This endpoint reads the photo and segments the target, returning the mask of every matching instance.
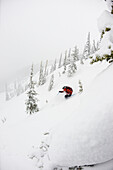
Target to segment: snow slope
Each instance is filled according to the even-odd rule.
[[[59,72],[62,73],[62,68],[58,69],[54,72],[55,78],[54,88],[48,93],[48,88],[49,82],[51,75],[48,76],[46,84],[37,88],[39,103],[40,112],[30,116],[25,113],[25,106],[26,94],[16,97],[9,101],[3,103],[0,107],[0,115],[5,115],[6,121],[3,123],[1,120],[0,129],[0,170],[16,170],[14,169],[23,170],[34,170],[38,169],[37,159],[29,159],[30,155],[32,155],[34,149],[36,154],[38,154],[38,149],[43,138],[45,131],[50,133],[49,143],[50,142],[49,154],[50,160],[47,162],[45,162],[45,170],[52,170],[51,167],[58,165],[63,166],[82,165],[86,164],[99,163],[107,161],[113,158],[112,147],[113,136],[112,129],[113,109],[112,102],[113,104],[112,93],[113,93],[112,88],[113,83],[112,76],[113,66],[105,62],[90,65],[88,59],[83,66],[78,61],[77,66],[78,70],[73,77],[67,77],[67,75],[62,75],[59,78]],[[82,83],[84,91],[83,94],[77,94],[71,98],[67,100],[64,99],[64,94],[57,94],[59,90],[61,90],[62,86],[67,85],[71,86],[74,90],[74,94],[78,92],[78,82],[80,79]],[[100,170],[105,167],[108,167],[104,170],[113,170],[112,161],[106,163],[93,168],[95,170]],[[91,169],[91,167],[85,167],[85,169]],[[37,80],[37,74],[34,79]],[[51,166],[48,166],[50,162]]]
[[[70,110],[70,116],[64,121],[56,127],[52,134],[52,138],[50,147],[49,151],[50,159],[57,165],[65,166],[84,165],[94,164],[104,162],[113,158],[113,129],[113,89],[112,91],[113,85],[113,79],[112,75],[113,71],[113,63],[104,71],[96,77],[90,85],[90,86],[79,99],[75,97],[68,101],[66,103],[64,110]],[[77,100],[81,100],[78,104]],[[77,103],[77,108],[75,107]],[[72,108],[69,107],[72,106]]]

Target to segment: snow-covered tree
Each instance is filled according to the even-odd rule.
[[[50,75],[54,70],[54,66],[52,65],[51,65],[50,71]]]
[[[73,71],[72,66],[73,65],[69,64],[68,69],[68,77],[71,77],[73,75]]]
[[[50,81],[48,90],[51,91],[53,87],[54,83],[54,74],[52,74]]]
[[[7,102],[10,98],[8,91],[8,86],[9,85],[5,84],[5,98]]]
[[[75,73],[77,69],[76,63],[73,61],[72,62],[72,67],[73,73]]]
[[[33,66],[32,64],[31,71],[30,80],[29,85],[29,89],[27,93],[28,98],[26,102],[26,112],[29,114],[31,114],[39,111],[38,105],[37,104],[38,100],[36,96],[37,96],[37,92],[35,90],[35,84],[33,80]]]
[[[106,0],[106,3],[108,7],[108,10],[105,10],[98,19],[98,24],[99,30],[101,34],[100,46],[99,47],[98,53],[96,53],[96,54],[92,56],[92,59],[91,64],[94,64],[92,63],[105,60],[109,62],[113,62],[113,11],[112,13],[113,9],[113,1],[111,0]]]
[[[83,89],[81,81],[79,79],[79,93],[83,92]]]
[[[25,87],[25,92],[28,88],[29,86],[26,82]]]
[[[74,60],[72,60],[68,67],[68,76],[70,77],[76,72],[77,68],[76,63],[75,64]]]
[[[70,77],[75,73],[77,69],[76,62],[77,61],[79,60],[79,51],[77,47],[78,46],[75,46],[73,52],[72,50],[72,55],[70,50],[70,53],[72,57],[72,60],[71,58],[70,63],[68,67],[68,76]]]
[[[71,56],[72,56],[72,60],[71,58],[70,65],[68,67],[68,76],[72,76],[72,74],[76,72],[77,68],[76,63],[77,60],[78,62],[78,51],[79,53],[77,46],[75,46],[74,50]]]
[[[17,91],[16,89],[17,95],[18,96],[24,92],[23,86],[22,85],[20,81],[17,85]]]
[[[47,60],[45,64],[45,66],[44,73],[42,77],[42,83],[43,85],[46,81],[46,77],[48,73],[47,72],[48,60]]]
[[[100,47],[99,48],[100,44],[100,41],[97,41],[96,46],[96,50],[98,51]]]
[[[54,62],[53,71],[57,70],[56,69],[56,58]]]
[[[105,0],[108,8],[111,13],[112,15],[113,13],[113,0]]]
[[[96,47],[95,40],[93,40],[93,44],[91,48],[91,54],[93,54],[97,51]]]
[[[71,47],[68,52],[67,63],[68,64],[70,64],[71,60]]]
[[[17,81],[15,79],[14,86],[15,95],[17,95]]]
[[[91,48],[90,37],[90,33],[89,31],[86,43],[84,49],[83,54],[85,59],[86,59],[90,56],[91,52]]]
[[[44,80],[43,69],[42,61],[41,60],[40,69],[39,76],[39,80],[38,85],[43,85],[44,84]]]
[[[48,76],[48,70],[47,68],[46,76]]]
[[[80,64],[84,64],[83,60],[83,56],[81,56],[80,60]]]
[[[58,68],[61,68],[62,64],[61,66],[62,60],[62,53],[60,56]]]
[[[67,58],[67,49],[65,52],[65,56],[63,66],[64,67],[63,74],[66,72]]]
[[[44,73],[45,78],[47,75],[47,70],[48,64],[48,60],[46,60]]]
[[[111,14],[113,14],[113,4],[112,7]],[[113,1],[112,0],[112,2],[113,2]]]
[[[71,55],[73,58],[74,62],[78,61],[79,59],[79,50],[76,45],[74,48],[74,50],[72,50],[72,54]]]

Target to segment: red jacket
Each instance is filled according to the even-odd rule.
[[[71,94],[72,95],[73,90],[71,90],[73,89],[67,86],[66,85],[64,89],[63,87],[63,91],[58,91],[61,93],[65,92],[64,91],[68,94]]]
[[[73,92],[71,88],[65,87],[67,88],[62,89],[68,94],[72,94],[72,92]]]

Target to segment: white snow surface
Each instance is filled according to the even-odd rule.
[[[35,156],[39,157],[38,149],[41,143],[44,139],[43,138],[45,132],[49,132],[50,134],[47,139],[50,146],[48,151],[49,159],[44,159],[44,170],[52,170],[55,165],[67,167],[71,165],[71,166],[101,163],[103,163],[92,168],[90,167],[85,167],[84,170],[102,170],[113,170],[113,150],[113,103],[113,89],[112,91],[113,84],[113,80],[112,76],[113,70],[113,65],[106,62],[99,62],[93,65],[89,65],[89,60],[86,60],[82,66],[78,61],[77,66],[77,71],[73,77],[69,77],[65,74],[61,74],[59,78],[59,72],[62,73],[62,69],[57,69],[54,73],[55,77],[55,81],[53,89],[49,92],[48,88],[51,75],[47,76],[47,81],[45,85],[41,86],[36,89],[38,94],[40,112],[29,116],[25,113],[25,101],[27,97],[26,93],[14,98],[8,102],[2,101],[3,93],[0,97],[1,104],[0,109],[1,122],[0,123],[0,170],[37,170],[39,165],[36,157],[32,159],[28,158],[35,152]],[[70,98],[66,100],[64,97],[64,94],[57,94],[58,92],[64,85],[68,85],[72,87],[74,91],[75,95]],[[80,79],[84,89],[82,94],[76,94],[78,91],[78,83]],[[37,81],[37,75],[33,78]],[[3,123],[4,116],[6,120]]]
[[[96,57],[96,56],[100,56],[103,57],[103,55],[107,55],[105,54],[111,55],[111,51],[113,51],[113,13],[112,15],[109,11],[105,10],[98,19],[98,28],[101,33],[102,33],[103,30],[104,32],[103,37],[101,40],[100,44],[100,48],[93,56],[94,60]],[[108,31],[105,31],[107,29],[105,28],[109,28],[112,30]]]
[[[109,11],[105,10],[98,19],[97,22],[99,31],[101,32],[107,28],[105,27],[109,28],[113,27],[113,13],[112,15]]]
[[[106,4],[110,12],[111,12],[113,4],[113,1],[111,0],[106,0]]]
[[[52,138],[50,147],[49,152],[50,159],[57,165],[63,166],[64,165],[68,166],[91,164],[99,163],[104,162],[113,158],[113,129],[113,89],[112,91],[113,85],[113,79],[112,75],[113,71],[113,64],[104,71],[96,77],[90,85],[90,87],[85,91],[83,95],[76,97],[66,101],[66,104],[63,105],[64,110],[63,112],[67,111],[70,112],[70,116],[65,119],[65,121],[61,122],[52,133]]]

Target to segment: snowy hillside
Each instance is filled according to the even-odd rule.
[[[26,93],[14,98],[7,102],[3,101],[0,110],[1,120],[5,118],[5,121],[0,121],[0,134],[1,138],[0,145],[0,170],[16,170],[14,169],[23,170],[33,170],[40,169],[38,167],[43,165],[45,170],[51,170],[57,166],[67,168],[65,167],[87,165],[100,163],[94,167],[84,167],[84,169],[90,169],[99,170],[103,168],[103,170],[112,170],[113,168],[111,159],[113,158],[112,146],[113,137],[112,133],[113,127],[112,123],[113,119],[113,108],[112,103],[113,89],[112,91],[113,83],[112,75],[113,69],[113,65],[106,62],[98,63],[91,65],[89,64],[90,60],[86,60],[83,66],[77,61],[77,72],[71,77],[69,77],[65,74],[58,74],[62,72],[62,68],[58,69],[54,72],[55,81],[53,89],[48,92],[48,88],[51,75],[47,76],[47,81],[44,85],[37,87],[38,99],[40,100],[38,103],[40,111],[32,115],[27,115],[25,111],[25,101],[27,97]],[[58,94],[58,92],[65,85],[73,87],[73,96],[67,100],[64,98],[64,94]],[[44,157],[42,157],[39,148],[43,140],[46,141],[49,146],[47,153]],[[78,83],[80,79],[83,85],[83,93],[79,94],[79,87]],[[35,75],[34,79],[37,80],[38,75]],[[111,161],[101,165],[106,161]],[[48,139],[45,139],[46,135]]]
[[[90,39],[90,31],[88,34],[87,42],[86,42],[83,53],[80,58],[79,51],[76,45],[73,50],[65,51],[64,57],[62,62],[62,53],[58,64],[56,58],[53,65],[48,67],[48,60],[46,60],[44,67],[41,61],[39,73],[34,74],[32,65],[31,70],[30,79],[24,81],[24,90],[21,89],[22,81],[20,84],[19,93],[17,93],[17,87],[16,83],[13,83],[13,99],[12,96],[11,89],[6,84],[6,94],[0,93],[0,170],[78,170],[113,170],[113,92],[113,14],[113,0],[105,0],[109,8],[109,11],[104,11],[98,20],[99,31],[101,32],[101,39],[96,47],[94,39],[93,46],[91,46]],[[67,89],[71,97],[66,98],[65,93]],[[5,94],[6,96],[6,102],[4,99]]]

